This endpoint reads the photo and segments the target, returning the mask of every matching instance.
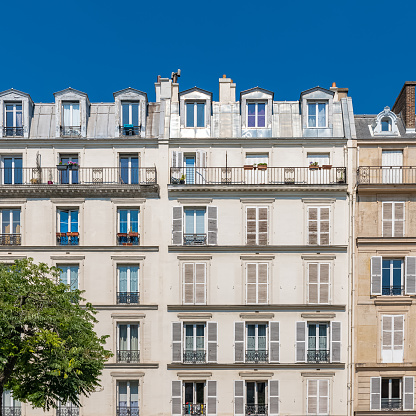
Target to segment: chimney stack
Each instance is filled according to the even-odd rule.
[[[336,82],[333,82],[332,85],[333,86],[329,89],[334,92],[335,92],[334,99],[334,101],[338,101],[342,99],[342,98],[346,98],[348,95],[349,88],[340,88],[336,86]]]
[[[235,102],[236,96],[235,92],[236,90],[236,84],[234,83],[233,82],[231,78],[227,78],[225,74],[222,76],[224,77],[219,79],[219,102],[222,103],[226,103]]]
[[[403,120],[406,128],[406,133],[413,133],[416,131],[415,126],[415,91],[416,81],[406,81],[403,86],[392,108],[392,111],[397,114],[401,114]]]

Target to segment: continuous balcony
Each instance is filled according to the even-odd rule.
[[[0,245],[3,246],[12,246],[21,245],[21,235],[20,233],[18,234],[0,234]]]
[[[199,404],[187,403],[183,405],[183,415],[205,415],[206,413],[206,405],[204,404]]]
[[[4,406],[2,408],[2,415],[5,416],[21,416],[21,409],[20,407]]]
[[[245,354],[245,362],[248,363],[267,363],[268,361],[268,351],[266,350],[247,350]]]
[[[140,351],[136,350],[117,350],[117,354],[116,359],[117,357],[117,362],[122,363],[139,363],[140,361]]]
[[[357,181],[358,185],[416,185],[416,167],[407,166],[397,167],[373,166],[360,166],[357,171]]]
[[[135,406],[118,406],[116,410],[116,416],[139,416],[139,407]]]
[[[3,137],[23,137],[24,133],[24,131],[23,127],[3,127]]]
[[[248,416],[248,415],[255,416],[267,416],[268,412],[268,405],[266,404],[246,404],[245,407],[245,415]]]
[[[137,292],[117,292],[117,304],[139,304],[140,298],[140,294]]]
[[[183,363],[190,364],[197,364],[206,363],[206,351],[204,350],[185,350],[183,354]]]
[[[308,350],[307,353],[307,361],[310,362],[321,362],[325,363],[330,361],[330,351],[328,350]]]

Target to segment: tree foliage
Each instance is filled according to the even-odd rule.
[[[79,405],[79,395],[88,395],[99,386],[99,376],[106,360],[111,356],[111,352],[104,349],[106,336],[98,337],[94,331],[96,321],[94,308],[81,297],[82,292],[78,290],[69,291],[69,286],[59,282],[59,268],[49,267],[45,263],[35,264],[32,259],[15,260],[14,265],[0,265],[0,416],[2,390],[12,390],[14,398],[46,410],[56,406],[58,400],[63,403],[70,402]]]

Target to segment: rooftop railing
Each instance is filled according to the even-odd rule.
[[[360,166],[357,171],[357,179],[358,185],[385,184],[416,184],[416,167],[406,166],[399,167],[379,166]]]
[[[24,132],[23,126],[21,127],[3,127],[3,136],[6,137],[22,137]]]

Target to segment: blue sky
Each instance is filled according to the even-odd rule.
[[[86,92],[92,102],[113,101],[113,92],[129,86],[147,92],[150,100],[154,100],[154,83],[158,74],[165,78],[181,67],[180,90],[197,86],[213,92],[214,99],[218,99],[218,78],[225,74],[237,83],[237,93],[257,85],[275,92],[275,100],[297,100],[301,91],[319,85],[328,89],[335,80],[338,87],[349,87],[356,113],[378,113],[386,105],[392,106],[404,82],[416,79],[415,15],[416,1],[392,3],[384,0],[340,1],[296,1],[264,0],[253,3],[246,1],[142,1],[42,1],[23,1],[17,2],[2,2],[2,52],[0,60],[0,90],[14,88],[29,93],[35,102],[53,102],[53,93],[69,86]]]

